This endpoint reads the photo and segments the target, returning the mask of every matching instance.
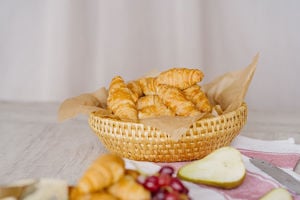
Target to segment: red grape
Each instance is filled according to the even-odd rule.
[[[166,195],[164,200],[180,200],[180,194],[176,191],[172,191],[174,192],[171,192]]]
[[[188,194],[189,192],[188,187],[187,189],[184,185],[184,188],[182,192],[184,194]]]
[[[188,195],[189,191],[183,184],[180,179],[175,176],[174,174],[175,170],[170,166],[163,166],[159,171],[158,173],[148,176],[144,176],[142,175],[137,178],[137,182],[140,184],[144,186],[144,188],[151,192],[151,196],[152,196],[151,200],[190,200],[189,196]]]
[[[171,176],[174,174],[174,168],[170,166],[165,166],[161,167],[161,168],[158,173],[161,174],[167,174]]]
[[[170,185],[172,178],[170,175],[166,174],[160,174],[158,177],[158,185],[161,186],[159,187],[166,186]]]
[[[174,177],[173,177],[171,181],[170,185],[173,189],[174,190],[180,192],[178,193],[182,193],[187,190],[183,184],[178,178]]]
[[[147,177],[143,185],[145,188],[151,192],[156,192],[159,188],[158,181],[158,177],[156,176],[151,176]]]
[[[163,188],[161,189],[157,192],[154,194],[153,195],[152,200],[165,200],[165,198],[168,193],[168,191]]]

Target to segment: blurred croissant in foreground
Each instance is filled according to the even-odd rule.
[[[122,158],[119,157],[115,155],[108,154],[102,156],[95,160],[87,170],[79,181],[78,184],[78,190],[83,193],[88,193],[98,191],[112,184],[117,182],[123,175],[125,171],[125,164]]]
[[[151,195],[150,192],[145,189],[141,184],[137,183],[137,181],[133,177],[129,175],[125,175],[115,184],[108,188],[109,193],[112,194],[122,200],[149,200],[151,199]]]
[[[124,160],[120,157],[116,155],[112,154],[104,154],[95,160],[85,172],[78,182],[76,186],[71,189],[69,197],[70,197],[70,200],[150,200],[151,196],[150,192],[141,185],[136,182],[136,179],[139,174],[139,172],[133,170],[129,170],[125,169],[125,164]]]
[[[205,93],[198,84],[202,81],[204,75],[202,71],[198,69],[178,68],[173,68],[159,74],[157,77],[145,77],[125,83],[125,81],[119,75],[113,78],[110,84],[107,102],[108,107],[120,120],[133,122],[137,122],[141,119],[162,116],[194,116],[203,113],[211,113],[212,107]]]

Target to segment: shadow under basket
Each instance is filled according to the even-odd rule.
[[[169,135],[155,128],[138,123],[124,122],[113,119],[103,118],[92,113],[90,114],[89,121],[89,125],[99,138],[107,150],[122,157],[134,160],[158,162],[169,162],[190,161],[202,158],[218,148],[229,145],[238,134],[245,124],[247,119],[247,106],[244,102],[237,110],[215,117],[203,119],[194,122],[182,137],[177,141],[172,140]]]

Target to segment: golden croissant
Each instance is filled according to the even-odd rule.
[[[155,95],[157,94],[156,90],[157,86],[156,78],[154,77],[146,77],[148,78],[143,78],[139,80],[140,86],[145,96],[146,95]]]
[[[108,188],[108,192],[121,200],[150,200],[151,198],[151,193],[147,190],[140,184],[136,182],[136,181],[133,177],[129,175],[125,175],[116,183]]]
[[[158,105],[153,105],[147,106],[138,111],[138,115],[139,119],[144,119],[153,117],[166,116],[175,116],[175,113],[166,106],[163,104],[156,104]]]
[[[184,90],[183,91],[184,94],[186,98],[195,104],[197,109],[202,112],[211,112],[212,108],[212,107],[206,95],[199,85],[196,84]]]
[[[143,109],[145,107],[151,106],[154,105],[159,105],[163,104],[163,103],[159,96],[155,95],[145,95],[147,96],[140,97],[138,100],[136,105],[138,110]]]
[[[131,90],[133,99],[135,103],[138,99],[138,98],[142,96],[143,94],[142,88],[141,87],[139,81],[129,81],[131,82],[127,83],[127,87]]]
[[[166,106],[160,98],[159,96],[155,95],[147,95],[140,98],[139,99],[137,103],[138,114],[138,118],[140,119],[151,118],[149,117],[168,116],[175,116],[175,113]]]
[[[130,121],[137,122],[138,120],[138,115],[136,107],[134,100],[132,96],[132,92],[127,87],[124,81],[120,76],[116,76],[111,81],[108,93],[107,104],[109,110],[110,110],[117,116],[122,120],[126,121]]]
[[[83,175],[79,181],[77,185],[78,189],[80,193],[90,193],[98,191],[115,183],[124,175],[125,169],[125,164],[122,158],[116,155],[112,154],[104,154],[94,161]]]
[[[164,104],[178,115],[181,116],[192,116],[196,115],[200,113],[192,102],[186,99],[182,91],[179,89],[175,87],[166,85],[159,85],[157,89],[158,95],[162,100]]]
[[[178,68],[172,68],[172,69],[165,71],[159,74],[156,80],[157,84],[164,84],[179,88],[180,89],[182,90],[187,88],[199,82],[203,79],[204,75],[202,71],[198,69]]]

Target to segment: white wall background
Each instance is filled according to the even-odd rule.
[[[68,97],[95,90],[102,86],[107,86],[114,75],[121,75],[126,80],[134,79],[154,69],[164,70],[174,66],[200,67],[206,75],[204,82],[210,81],[215,77],[229,71],[240,69],[248,65],[256,53],[260,52],[260,58],[255,75],[246,98],[250,109],[259,110],[271,110],[300,112],[300,88],[299,84],[300,66],[300,1],[294,0],[199,0],[154,0],[150,1],[144,0],[89,0],[38,0],[18,1],[0,0],[0,101],[62,101]]]

